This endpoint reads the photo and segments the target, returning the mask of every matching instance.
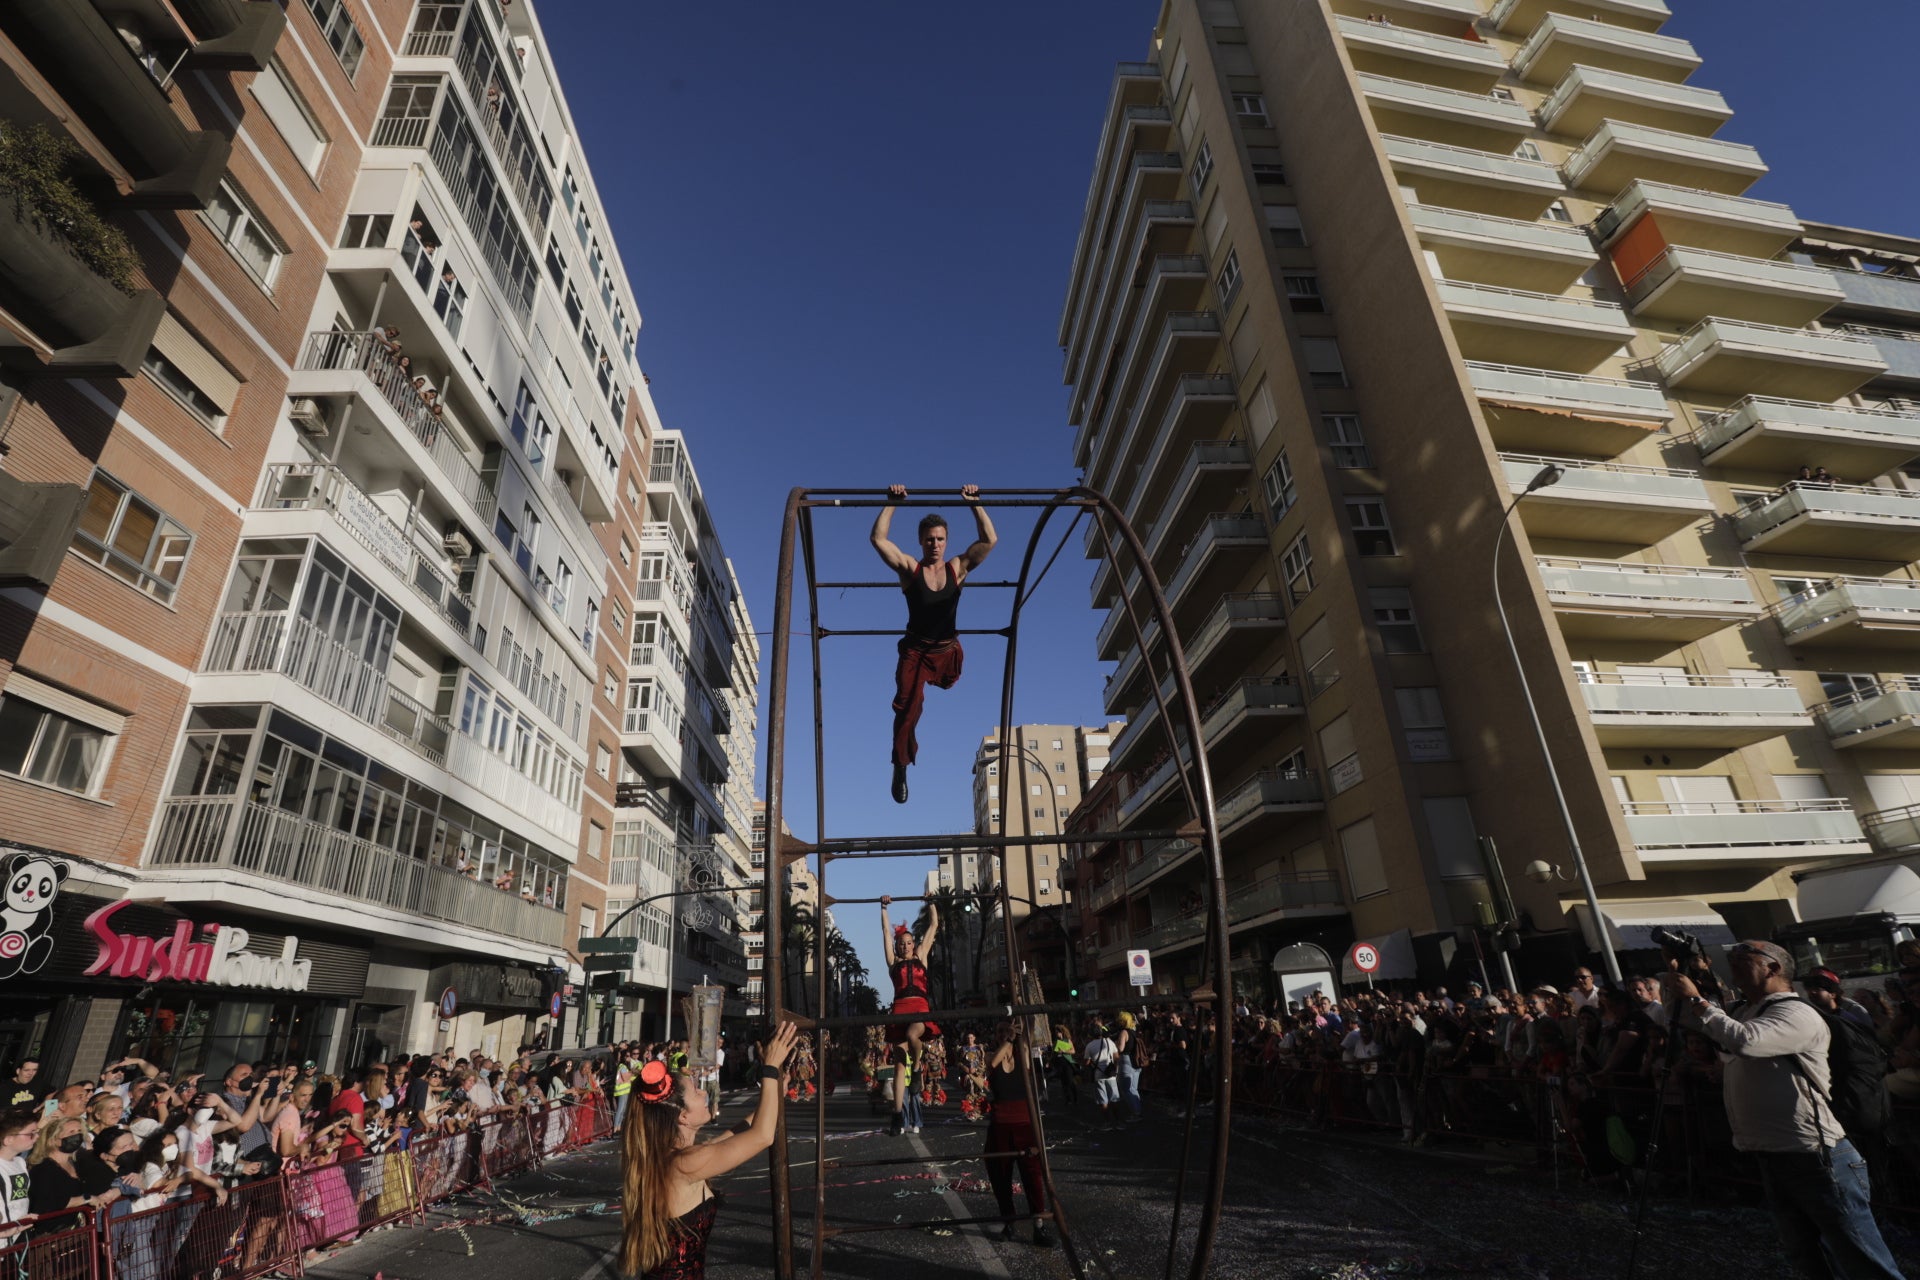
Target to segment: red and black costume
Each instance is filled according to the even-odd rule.
[[[669,1228],[669,1240],[675,1252],[657,1266],[642,1273],[639,1280],[702,1280],[705,1275],[705,1257],[707,1244],[724,1197],[715,1193],[674,1221]]]
[[[916,727],[923,710],[925,685],[930,684],[949,690],[961,676],[964,654],[958,639],[957,610],[962,585],[959,559],[945,562],[946,584],[938,591],[926,585],[926,566],[917,564],[911,574],[902,574],[901,586],[907,602],[908,618],[905,633],[897,645],[896,695],[892,703],[894,714],[892,762],[897,768],[913,764],[917,754]]]
[[[896,961],[889,969],[895,993],[890,1012],[897,1014],[929,1012],[932,1006],[929,1001],[930,991],[927,968],[919,959]],[[890,1044],[903,1043],[907,1037],[908,1024],[894,1024],[887,1027],[887,1039]],[[939,1026],[932,1022],[924,1022],[925,1038],[939,1037],[941,1033]]]
[[[992,1105],[984,1150],[986,1154],[1026,1152],[1011,1159],[987,1159],[987,1172],[1003,1219],[1010,1221],[1014,1215],[1012,1180],[1016,1162],[1030,1213],[1037,1215],[1047,1213],[1047,1199],[1038,1152],[1038,1144],[1027,1100],[1023,1055],[1017,1046],[1010,1069],[988,1071],[988,1087]]]

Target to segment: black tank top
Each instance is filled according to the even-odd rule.
[[[1016,1052],[1013,1067],[1006,1070],[992,1069],[988,1071],[989,1094],[992,1101],[996,1103],[1012,1101],[1026,1102],[1025,1085],[1022,1076],[1024,1066]]]
[[[957,608],[961,584],[951,561],[945,565],[947,580],[945,587],[937,591],[926,586],[924,569],[918,565],[910,575],[903,576],[902,589],[907,601],[908,617],[905,632],[908,639],[935,645],[957,638]]]

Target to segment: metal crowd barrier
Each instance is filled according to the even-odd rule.
[[[306,1251],[349,1240],[373,1228],[421,1218],[429,1208],[465,1191],[536,1168],[543,1160],[613,1136],[612,1109],[602,1097],[530,1111],[497,1112],[464,1131],[419,1138],[407,1148],[294,1169],[228,1189],[223,1199],[205,1191],[137,1212],[73,1211],[40,1219],[28,1232],[0,1241],[0,1280],[249,1280],[268,1275],[303,1276]]]

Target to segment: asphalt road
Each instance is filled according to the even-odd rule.
[[[1387,1143],[1304,1131],[1251,1115],[1237,1120],[1212,1277],[1359,1279],[1404,1274],[1567,1280],[1606,1280],[1623,1275],[1630,1234],[1629,1206],[1618,1195],[1586,1187],[1567,1169],[1537,1168],[1531,1150],[1411,1151]],[[325,1280],[611,1280],[618,1235],[618,1158],[613,1143],[604,1143],[434,1212],[426,1224],[376,1232],[306,1271]],[[1089,1275],[1138,1280],[1163,1276],[1183,1126],[1165,1110],[1122,1132],[1105,1131],[1085,1102],[1076,1113],[1049,1115],[1052,1165]],[[912,1165],[828,1171],[828,1221],[913,1222],[997,1212],[977,1156],[984,1134],[947,1107],[932,1113],[923,1134],[888,1137],[861,1098],[835,1097],[828,1106],[828,1153],[839,1160],[914,1157]],[[1031,1246],[1024,1224],[1016,1244],[998,1241],[998,1228],[913,1229],[842,1235],[828,1241],[825,1276],[933,1280],[982,1275],[1002,1279],[1071,1276],[1063,1249]],[[1731,1194],[1710,1206],[1655,1202],[1636,1274],[1647,1279],[1787,1276],[1770,1223],[1746,1198]],[[767,1162],[760,1158],[717,1185],[727,1197],[709,1248],[707,1273],[716,1280],[760,1280],[773,1274]],[[790,1104],[798,1273],[806,1275],[812,1225],[812,1104]],[[1210,1130],[1197,1126],[1183,1235],[1189,1243]],[[1903,1232],[1888,1233],[1910,1276],[1920,1277],[1920,1241]],[[723,1110],[723,1122],[742,1119],[741,1094]]]

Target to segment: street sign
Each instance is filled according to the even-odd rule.
[[[639,939],[635,937],[583,937],[578,940],[578,950],[583,953],[626,954],[636,954]]]
[[[562,996],[556,991],[549,999],[549,1016],[556,1019],[561,1016],[563,1005]]]
[[[582,968],[586,972],[625,970],[630,968],[632,962],[630,957],[622,955],[588,955],[583,959]]]
[[[449,986],[442,992],[438,1006],[441,1019],[452,1019],[456,1014],[458,1005],[457,994],[454,987]]]
[[[1148,950],[1128,950],[1127,961],[1130,985],[1140,988],[1150,988],[1153,984],[1150,954]]]
[[[1358,942],[1352,948],[1349,958],[1354,968],[1364,974],[1371,975],[1379,968],[1381,961],[1380,953],[1373,944],[1366,942]]]

